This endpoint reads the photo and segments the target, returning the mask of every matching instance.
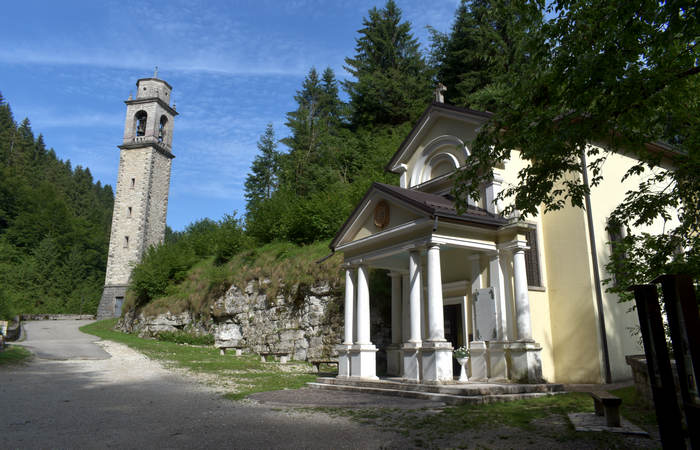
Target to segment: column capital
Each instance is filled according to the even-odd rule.
[[[438,249],[440,248],[440,244],[436,242],[428,242],[425,247],[428,249],[438,248]]]
[[[395,271],[389,271],[388,275],[390,278],[401,277],[403,274],[403,272]]]
[[[513,253],[525,251],[530,249],[527,242],[522,240],[514,239],[514,240],[499,244],[498,245],[498,249],[513,252]]]

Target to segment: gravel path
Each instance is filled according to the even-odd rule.
[[[370,448],[411,446],[400,436],[342,418],[319,413],[284,411],[263,405],[225,400],[217,391],[164,369],[160,364],[123,345],[107,341],[97,342],[100,348],[86,350],[88,355],[99,355],[101,350],[112,356],[106,359],[85,359],[85,343],[81,341],[71,350],[70,339],[65,339],[61,349],[48,340],[32,338],[34,325],[29,325],[27,346],[38,355],[29,363],[22,366],[0,368],[0,432],[4,448],[186,448],[259,447],[292,448]],[[64,321],[38,322],[45,335],[65,336],[86,322]],[[59,360],[56,355],[64,357],[76,351],[70,359]]]

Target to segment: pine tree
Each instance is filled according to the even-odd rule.
[[[330,138],[338,131],[341,125],[342,103],[338,97],[338,87],[333,71],[329,68],[324,71],[323,79],[319,79],[317,71],[312,68],[302,84],[302,88],[295,96],[298,106],[296,110],[288,113],[286,124],[292,135],[281,140],[290,150],[284,159],[283,180],[284,187],[301,196],[306,196],[316,191],[324,189],[333,179],[329,169],[334,157]]]
[[[248,211],[258,206],[262,201],[270,199],[277,185],[279,168],[279,154],[277,150],[277,144],[275,139],[273,125],[269,123],[257,144],[260,154],[256,156],[251,166],[251,171],[248,175],[245,182],[245,197],[247,201],[246,207]]]
[[[416,118],[429,102],[432,89],[431,73],[421,53],[418,42],[411,33],[411,26],[409,22],[401,22],[401,12],[393,0],[388,0],[384,8],[380,10],[374,8],[369,11],[369,17],[364,19],[360,35],[356,40],[356,54],[354,58],[345,58],[346,68],[357,80],[342,83],[351,98],[350,104],[352,112],[351,122],[355,127],[362,126],[396,125]]]
[[[455,13],[455,19],[449,34],[442,34],[431,28],[432,37],[431,60],[437,70],[437,80],[449,88],[445,94],[446,102],[477,109],[491,110],[495,108],[494,97],[498,95],[505,75],[519,66],[530,53],[526,47],[528,42],[533,41],[529,35],[540,30],[542,23],[542,6],[536,2],[531,3],[508,0],[463,0]]]

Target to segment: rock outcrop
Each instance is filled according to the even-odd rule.
[[[144,336],[153,336],[162,331],[186,330],[195,333],[209,333],[214,335],[216,347],[235,347],[254,352],[287,352],[292,359],[301,360],[324,358],[335,356],[335,346],[342,340],[343,322],[343,305],[342,292],[325,281],[312,286],[298,285],[291,289],[281,289],[279,294],[270,297],[266,292],[269,281],[249,281],[244,290],[232,285],[226,293],[212,304],[209,316],[204,320],[196,318],[190,311],[174,314],[169,312],[146,318],[143,313],[129,312],[119,321],[118,328]]]

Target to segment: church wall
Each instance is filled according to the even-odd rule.
[[[601,358],[592,269],[587,239],[587,230],[584,211],[580,209],[566,208],[559,211],[545,214],[542,218],[544,239],[543,245],[547,267],[547,285],[552,335],[552,348],[555,364],[555,381],[569,383],[596,383],[603,382],[601,371]]]
[[[602,280],[610,278],[610,274],[605,270],[605,265],[610,261],[611,251],[609,242],[610,238],[606,228],[607,222],[612,211],[624,198],[625,194],[628,190],[636,190],[639,184],[647,175],[630,177],[622,183],[620,181],[627,169],[636,163],[637,159],[618,153],[608,155],[604,168],[605,176],[600,185],[592,188],[591,192],[592,212],[596,238],[596,247],[600,270]],[[609,351],[613,380],[628,379],[632,377],[631,371],[625,360],[625,355],[640,354],[644,352],[638,341],[639,337],[631,335],[630,330],[638,328],[638,319],[636,311],[630,311],[634,302],[620,303],[617,295],[605,292],[606,286],[603,287],[604,310]],[[658,221],[651,226],[645,227],[643,231],[659,234],[663,231],[664,225],[663,221]],[[666,229],[678,225],[677,217],[673,215],[674,219],[666,225]]]

